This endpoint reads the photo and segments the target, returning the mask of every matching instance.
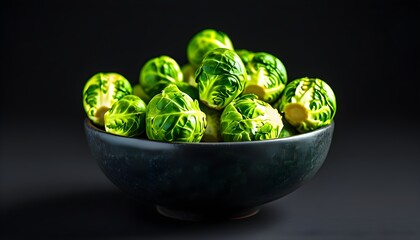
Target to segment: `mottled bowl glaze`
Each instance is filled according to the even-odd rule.
[[[92,124],[87,118],[84,123],[84,127],[89,147],[93,156],[106,176],[119,188],[144,202],[154,205],[159,213],[169,217],[187,220],[198,220],[228,218],[243,218],[256,214],[264,204],[278,199],[296,190],[315,175],[322,165],[327,156],[333,136],[334,123],[312,132],[284,138],[269,140],[246,142],[183,143],[172,143],[152,141],[147,139],[122,137],[110,134]]]

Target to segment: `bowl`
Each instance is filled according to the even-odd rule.
[[[224,142],[174,143],[153,141],[145,138],[132,138],[119,136],[108,133],[94,125],[89,119],[85,119],[84,128],[90,150],[106,177],[119,188],[145,203],[152,204],[160,214],[168,217],[185,220],[228,219],[237,219],[249,217],[258,213],[264,204],[277,200],[297,189],[314,176],[323,164],[327,156],[333,136],[334,123],[311,132],[278,139],[243,142]]]

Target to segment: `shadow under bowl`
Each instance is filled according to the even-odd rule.
[[[333,137],[334,123],[314,131],[289,137],[269,140],[242,142],[225,142],[175,143],[161,142],[138,138],[131,138],[119,136],[108,133],[94,125],[88,118],[84,123],[85,132],[90,150],[103,172],[110,181],[122,190],[132,195],[143,202],[154,205],[160,214],[173,218],[186,220],[235,219],[248,217],[256,214],[264,204],[278,199],[296,190],[315,175],[325,161]]]

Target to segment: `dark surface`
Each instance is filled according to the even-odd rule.
[[[416,116],[420,105],[417,88],[419,72],[419,3],[414,1],[287,1],[278,1],[273,5],[265,1],[250,1],[236,8],[218,7],[217,1],[202,1],[200,7],[193,1],[186,1],[187,5],[153,0],[154,9],[138,1],[4,1],[1,6],[0,45],[1,49],[0,140],[0,239],[236,239],[420,239],[420,127]],[[115,187],[102,173],[89,151],[83,128],[84,113],[81,103],[82,88],[86,80],[98,71],[116,71],[125,75],[132,83],[136,83],[140,65],[152,56],[164,53],[184,62],[186,42],[193,34],[205,27],[219,28],[229,33],[237,48],[248,48],[272,52],[284,62],[290,79],[306,75],[319,77],[329,83],[336,93],[338,109],[332,145],[324,165],[312,180],[288,196],[267,205],[256,215],[244,220],[207,223],[178,222],[158,215],[155,210],[139,203]],[[185,7],[192,3],[192,11]]]

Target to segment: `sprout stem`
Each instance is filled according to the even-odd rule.
[[[104,106],[102,106],[98,109],[97,110],[95,114],[95,117],[97,117],[99,121],[99,125],[103,126],[104,124],[104,117],[105,113],[111,108]]]
[[[264,100],[264,97],[266,90],[264,87],[257,85],[248,85],[245,89],[243,93],[243,94],[252,93],[256,94],[257,95],[259,99]]]
[[[285,113],[285,117],[288,122],[293,125],[296,126],[300,123],[304,121],[308,118],[308,112],[306,108],[302,105],[298,103],[291,103],[286,106],[285,107],[284,111]]]

